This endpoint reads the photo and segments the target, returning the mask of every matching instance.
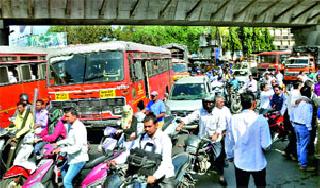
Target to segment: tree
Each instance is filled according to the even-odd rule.
[[[248,54],[257,51],[265,51],[274,49],[273,40],[274,40],[270,35],[267,28],[253,28],[245,27],[241,28],[237,27],[229,27],[193,26],[119,26],[115,27],[109,26],[54,26],[50,28],[49,32],[67,32],[68,44],[76,44],[83,43],[81,44],[99,42],[104,38],[128,41],[158,46],[170,43],[177,43],[186,45],[191,53],[197,53],[199,45],[199,38],[202,33],[210,33],[212,38],[217,40],[216,37],[220,36],[222,41],[222,47],[225,51],[228,50],[234,51],[235,50],[242,50]]]

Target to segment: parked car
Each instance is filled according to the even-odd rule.
[[[179,117],[183,117],[202,107],[202,98],[207,95],[214,94],[211,87],[209,78],[205,76],[197,76],[195,77],[185,77],[180,79],[174,83],[168,98],[166,104],[169,108],[172,115]],[[186,126],[189,128],[196,128],[198,125],[198,123],[194,122]]]

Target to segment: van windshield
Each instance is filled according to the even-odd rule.
[[[175,100],[190,100],[201,99],[205,93],[204,83],[184,83],[182,84],[174,84],[170,99]]]

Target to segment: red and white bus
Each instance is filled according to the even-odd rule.
[[[259,62],[257,66],[259,75],[261,75],[266,71],[276,71],[278,70],[282,72],[283,74],[284,68],[284,64],[285,62],[289,57],[291,53],[291,51],[289,50],[287,51],[279,51],[263,52],[259,54],[258,55],[259,59],[258,63]]]
[[[126,104],[130,104],[136,112],[136,105],[141,99],[147,104],[150,93],[155,90],[159,93],[159,98],[164,97],[164,93],[169,92],[172,84],[172,72],[170,67],[171,61],[170,51],[167,49],[130,42],[116,41],[111,42],[69,46],[64,48],[56,49],[49,57],[50,74],[47,79],[49,94],[51,101],[51,105],[56,107],[75,106],[79,113],[80,119],[86,124],[95,127],[103,127],[109,125],[115,125],[118,121],[122,112],[122,107]]]
[[[26,93],[29,97],[29,101],[32,102],[34,95],[35,88],[39,89],[38,90],[38,98],[43,98],[46,102],[48,99],[48,95],[45,78],[46,72],[46,53],[42,49],[34,48],[27,48],[15,47],[1,46],[0,49],[0,127],[7,127],[10,123],[8,118],[13,115],[16,109],[16,105],[19,100],[19,95],[22,93]]]

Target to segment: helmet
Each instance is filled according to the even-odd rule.
[[[209,112],[210,113],[211,113],[213,108],[214,108],[214,104],[215,100],[214,96],[210,95],[207,95],[203,97],[202,100],[202,104],[203,108]]]
[[[20,99],[20,100],[24,101],[28,101],[28,97],[29,98],[27,94],[26,93],[22,93],[22,95],[21,93],[19,97]]]
[[[56,123],[58,120],[63,114],[61,110],[56,108],[51,108],[53,109],[50,109],[49,113],[49,117],[50,123]]]

